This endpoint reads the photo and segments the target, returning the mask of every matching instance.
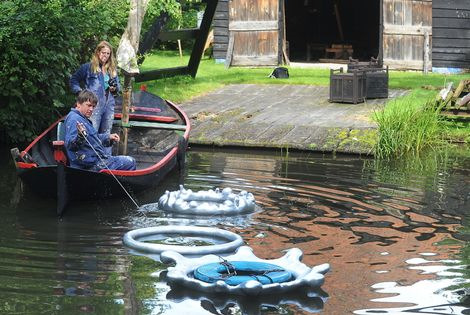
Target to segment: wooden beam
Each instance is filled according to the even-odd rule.
[[[278,56],[276,55],[264,55],[262,56],[238,56],[232,57],[231,63],[232,65],[243,66],[250,66],[254,64],[272,65],[274,66],[278,65]]]
[[[424,37],[424,49],[423,47],[424,52],[424,56],[423,69],[424,74],[428,74],[429,68],[431,68],[430,65],[430,53],[431,55],[430,48],[430,37],[428,32],[425,32]]]
[[[225,68],[229,68],[232,62],[233,51],[234,43],[234,36],[233,32],[230,32],[229,40],[227,49],[226,53],[225,64]]]
[[[344,36],[342,24],[340,15],[339,8],[338,0],[335,0],[334,3],[334,7],[336,19],[338,30],[340,37],[341,42],[343,43],[344,41]]]
[[[160,16],[156,18],[149,30],[148,30],[139,46],[138,53],[137,51],[138,59],[138,65],[142,64],[145,58],[145,53],[152,48],[160,36],[160,32],[163,27],[167,22],[169,18],[169,13],[163,12]]]
[[[136,76],[135,81],[136,83],[141,82],[142,82],[174,76],[179,75],[186,75],[190,74],[189,68],[186,66],[180,66],[182,67],[167,68],[152,70],[140,73],[140,74]]]
[[[158,39],[164,41],[168,41],[185,40],[197,38],[200,32],[200,30],[196,28],[192,28],[194,29],[183,29],[167,31],[163,31],[159,34]]]
[[[210,31],[211,24],[215,13],[218,2],[218,0],[207,0],[207,4],[199,30],[199,36],[196,38],[188,64],[189,73],[193,78],[195,77],[204,51],[204,47],[207,40],[208,35]]]
[[[265,31],[274,30],[278,31],[279,25],[278,21],[233,21],[229,23],[229,30],[232,31]]]
[[[412,25],[399,25],[385,24],[384,27],[384,31],[383,31],[385,35],[420,35],[424,36],[425,32],[428,32],[429,35],[432,35],[432,27],[430,26]]]
[[[127,123],[125,123],[120,120],[113,120],[113,124],[124,128],[140,127],[145,128],[163,129],[166,130],[182,130],[182,131],[186,130],[187,126],[185,125],[168,124],[162,123],[151,122],[137,121],[130,121]]]

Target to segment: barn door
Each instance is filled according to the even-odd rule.
[[[230,0],[229,5],[229,41],[226,62],[230,65],[249,66],[274,65],[278,65],[279,61],[279,0]]]
[[[395,68],[400,68],[420,70],[424,70],[424,65],[427,64],[427,69],[431,69],[431,63],[429,62],[432,33],[432,0],[383,0],[383,60],[385,64]]]

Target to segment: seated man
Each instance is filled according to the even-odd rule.
[[[94,93],[85,89],[79,93],[77,97],[76,107],[71,109],[65,120],[65,148],[70,161],[70,166],[77,168],[95,171],[99,171],[103,169],[120,170],[136,170],[136,164],[135,159],[129,156],[113,156],[106,154],[105,147],[112,146],[114,141],[119,141],[119,137],[116,133],[111,134],[107,133],[99,134],[93,126],[91,121],[89,120],[98,101]]]

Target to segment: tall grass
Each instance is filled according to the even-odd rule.
[[[443,134],[442,129],[441,119],[438,112],[431,106],[426,106],[426,103],[432,101],[424,99],[422,93],[415,91],[402,98],[390,101],[382,111],[375,112],[373,117],[378,125],[378,140],[376,144],[375,153],[377,157],[382,158],[399,157],[409,153],[416,154],[425,149],[432,148],[437,148],[443,144],[442,137]]]

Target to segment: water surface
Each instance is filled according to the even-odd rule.
[[[186,172],[180,176],[175,171],[156,188],[136,196],[137,204],[146,205],[137,211],[129,199],[73,204],[62,219],[55,218],[55,201],[40,198],[25,189],[17,179],[7,150],[1,152],[0,211],[3,223],[0,237],[0,313],[93,314],[307,314],[315,313],[334,314],[470,314],[470,308],[465,302],[467,276],[467,217],[470,195],[470,160],[465,151],[392,162],[378,162],[367,158],[298,153],[222,150],[208,150],[195,148],[188,152]],[[311,266],[326,262],[332,267],[321,290],[247,299],[227,296],[209,296],[179,288],[170,288],[164,280],[166,266],[148,256],[138,254],[123,246],[122,237],[128,230],[163,224],[216,226],[240,234],[257,256],[266,259],[278,258],[289,248],[298,247],[304,252],[303,262]],[[155,204],[165,190],[177,190],[180,183],[193,190],[230,187],[236,191],[245,190],[254,193],[258,206],[257,213],[228,217],[220,216],[202,217],[169,215],[159,211]]]

